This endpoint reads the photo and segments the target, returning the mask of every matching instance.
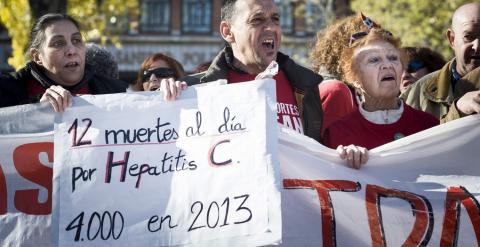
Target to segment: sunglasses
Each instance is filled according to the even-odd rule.
[[[143,73],[142,78],[142,82],[145,82],[149,80],[153,73],[157,78],[165,78],[174,77],[175,73],[176,72],[172,69],[168,68],[154,68],[156,69],[145,70]]]
[[[408,64],[406,71],[409,73],[413,73],[425,67],[425,64],[421,61],[417,59],[412,59]]]
[[[349,45],[349,47],[351,47],[353,43],[357,40],[361,39],[366,36],[368,35],[368,34],[371,29],[369,29],[369,31],[365,31],[353,33],[350,38]],[[393,34],[389,31],[384,29],[380,29],[382,33],[386,34],[386,36],[393,36]]]
[[[352,34],[350,38],[349,45],[350,48],[354,42],[355,41],[360,39],[368,35],[368,32],[364,32],[366,31],[362,32],[357,32]]]

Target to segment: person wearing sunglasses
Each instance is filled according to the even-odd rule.
[[[404,53],[408,56],[409,61],[403,73],[402,78],[400,89],[402,93],[406,91],[408,87],[424,76],[432,72],[436,71],[440,69],[444,66],[446,62],[440,54],[426,47],[404,47],[403,49]]]
[[[454,120],[468,115],[480,113],[480,78],[468,75],[480,66],[480,2],[472,2],[460,6],[454,13],[452,17],[451,27],[446,31],[446,38],[454,52],[455,56],[439,70],[425,76],[414,84],[402,94],[407,104],[417,109],[430,113],[440,119],[442,123]]]
[[[356,110],[343,118],[331,124],[327,129],[323,137],[324,145],[337,150],[341,158],[346,160],[348,166],[358,169],[368,161],[368,150],[437,125],[440,121],[429,114],[412,108],[405,104],[399,97],[400,84],[405,58],[400,49],[400,40],[387,31],[373,26],[370,30],[358,32],[351,35],[350,43],[341,56],[340,63],[345,74],[346,79],[354,85],[357,91],[361,96],[361,100]]]
[[[186,88],[186,84],[177,80],[185,75],[183,67],[178,61],[162,53],[156,53],[149,56],[144,60],[138,73],[136,81],[133,87],[133,91],[153,91],[160,90],[166,94],[164,98],[178,97],[181,91]]]

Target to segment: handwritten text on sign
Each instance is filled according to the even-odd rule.
[[[227,86],[191,89],[191,96],[173,103],[162,102],[158,97],[135,94],[99,96],[75,100],[76,106],[65,112],[55,128],[55,175],[59,181],[59,245],[84,244],[98,245],[106,242],[124,245],[132,244],[177,245],[242,237],[254,244],[269,244],[279,240],[280,232],[272,231],[281,227],[269,225],[275,222],[280,225],[280,220],[273,220],[270,212],[281,208],[269,206],[272,195],[278,194],[273,173],[270,148],[276,145],[275,130],[268,131],[264,126],[271,125],[275,126],[273,109],[267,99],[272,100],[273,85],[264,81],[231,87]],[[232,93],[243,96],[226,97]],[[114,101],[113,96],[123,100]]]

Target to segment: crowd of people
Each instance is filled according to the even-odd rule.
[[[198,66],[194,74],[187,74],[180,63],[173,58],[161,53],[149,55],[140,66],[136,80],[128,83],[119,80],[115,58],[103,48],[93,44],[85,44],[81,32],[79,23],[73,18],[64,14],[46,14],[38,19],[31,30],[28,52],[30,60],[24,67],[13,73],[0,75],[0,107],[39,102],[49,102],[55,111],[61,112],[72,105],[72,97],[83,94],[105,94],[135,91],[161,91],[167,101],[175,100],[189,86],[224,79],[231,83],[239,83],[253,80],[275,61],[278,65],[278,73],[273,77],[276,82],[277,108],[277,119],[280,124],[314,139],[324,145],[337,150],[340,156],[351,167],[357,169],[368,162],[368,150],[448,121],[480,112],[480,12],[480,3],[475,2],[459,6],[452,15],[451,27],[446,31],[446,41],[450,44],[455,56],[447,62],[437,52],[425,47],[401,47],[401,34],[393,34],[371,18],[360,13],[339,20],[317,34],[317,39],[311,54],[313,70],[303,67],[280,51],[282,35],[279,10],[274,0],[225,0],[221,9],[220,33],[226,45],[212,60]]]

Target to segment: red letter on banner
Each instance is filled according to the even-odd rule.
[[[461,212],[461,208],[460,203],[465,207],[467,211],[473,226],[477,241],[477,245],[480,246],[480,206],[478,202],[473,195],[472,195],[463,187],[450,187],[447,192],[445,204],[445,213],[442,233],[440,245],[442,247],[457,246],[456,240],[458,235],[459,217]]]
[[[386,246],[385,236],[383,234],[384,230],[381,215],[380,197],[396,197],[408,201],[411,205],[413,214],[415,217],[415,221],[412,230],[406,240],[402,245],[403,247],[414,246],[426,246],[428,243],[431,237],[433,229],[433,212],[430,202],[425,198],[419,195],[409,192],[383,188],[379,186],[367,184],[366,189],[366,205],[372,241],[372,246],[377,247]]]
[[[7,212],[7,200],[8,196],[7,191],[6,179],[2,169],[0,165],[0,215],[6,214]]]
[[[51,213],[52,203],[52,181],[53,169],[42,164],[39,160],[39,154],[43,152],[47,154],[49,162],[53,162],[53,142],[45,142],[41,143],[34,143],[21,145],[14,150],[13,156],[14,164],[19,174],[26,179],[47,189],[48,193],[47,201],[43,203],[38,202],[39,189],[19,190],[15,192],[14,201],[15,207],[20,211],[27,214],[38,215],[47,215]]]
[[[320,201],[320,206],[322,221],[322,231],[323,247],[329,247],[336,246],[335,227],[335,220],[334,211],[329,193],[331,191],[337,191],[354,192],[360,190],[361,187],[359,183],[356,183],[352,181],[342,180],[311,180],[289,179],[284,179],[283,184],[285,189],[304,188],[310,188],[316,190]]]

